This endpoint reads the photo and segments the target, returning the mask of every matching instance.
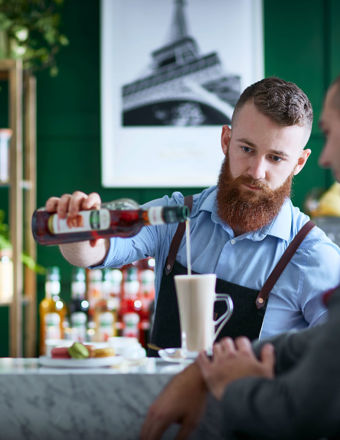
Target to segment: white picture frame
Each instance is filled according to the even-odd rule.
[[[223,156],[220,143],[221,127],[230,121],[222,115],[232,115],[233,103],[221,100],[215,89],[222,89],[225,83],[236,84],[231,91],[233,98],[247,86],[264,77],[263,45],[262,0],[101,0],[101,174],[103,187],[205,187],[216,183]],[[212,108],[215,118],[211,124],[209,117]],[[178,50],[184,61],[179,67]],[[165,69],[169,78],[159,75]],[[163,82],[161,90],[158,83],[160,76]],[[183,72],[189,64],[189,74]],[[200,71],[198,62],[203,66]],[[221,81],[215,76],[220,74]],[[141,122],[144,117],[147,123]],[[211,63],[208,67],[203,63]]]

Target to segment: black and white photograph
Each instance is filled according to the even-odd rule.
[[[141,0],[102,0],[101,7],[102,30],[101,43],[102,177],[102,185],[108,187],[170,187],[175,181],[177,186],[207,186],[215,183],[222,157],[219,139],[222,125],[230,123],[235,103],[245,87],[263,76],[262,0]]]

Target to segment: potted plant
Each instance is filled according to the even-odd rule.
[[[44,68],[49,68],[52,76],[54,76],[58,73],[55,55],[59,52],[61,47],[68,44],[68,39],[60,30],[61,14],[61,10],[64,0],[0,0],[0,58],[18,58],[23,60],[24,68],[33,71]]]

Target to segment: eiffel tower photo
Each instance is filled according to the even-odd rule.
[[[155,49],[151,54],[152,61],[150,70],[148,74],[122,86],[122,126],[194,126],[230,124],[234,106],[240,95],[241,80],[240,75],[226,73],[217,52],[201,54],[196,40],[188,31],[187,22],[185,14],[185,0],[174,0],[174,12],[167,43],[161,47]]]

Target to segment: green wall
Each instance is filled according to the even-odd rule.
[[[37,183],[37,205],[42,206],[48,197],[80,189],[86,192],[98,191],[105,202],[123,196],[130,197],[141,203],[181,188],[125,189],[102,189],[100,175],[100,69],[99,0],[65,0],[63,19],[64,32],[71,42],[58,56],[59,74],[56,78],[51,78],[46,70],[37,74],[37,164],[38,168]],[[331,175],[318,167],[317,162],[323,139],[317,127],[317,121],[327,85],[340,71],[340,60],[338,54],[340,43],[340,3],[336,0],[264,0],[265,76],[276,75],[296,83],[310,96],[315,112],[315,122],[310,143],[312,153],[308,164],[295,180],[293,200],[301,208],[306,194],[311,187],[327,187],[332,181]],[[71,271],[70,265],[63,260],[56,248],[38,246],[38,262],[46,266],[55,264],[60,266],[64,284],[63,296],[68,299],[68,287]],[[2,308],[0,312],[1,332],[4,337],[0,347],[0,356],[8,354],[7,335],[8,321],[6,308]],[[43,278],[38,276],[38,302],[43,298]],[[186,188],[181,190],[186,194],[198,192],[200,188]]]

